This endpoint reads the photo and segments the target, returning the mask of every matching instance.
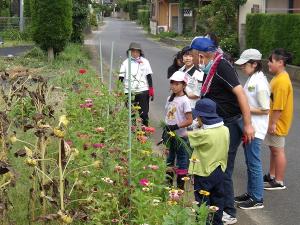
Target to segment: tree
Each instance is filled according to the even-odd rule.
[[[32,14],[33,35],[33,39],[43,50],[48,51],[48,59],[51,60],[54,58],[54,55],[62,51],[70,39],[72,31],[72,0],[32,0],[31,3],[32,9],[31,16]]]
[[[198,30],[203,33],[210,32],[214,32],[218,36],[221,41],[220,44],[225,50],[234,55],[238,54],[238,42],[237,37],[238,29],[238,18],[239,6],[245,4],[247,0],[213,0],[210,4],[200,7],[198,21],[199,27],[198,25]],[[221,45],[223,41],[223,46]]]
[[[73,31],[71,37],[71,41],[77,43],[83,43],[84,38],[83,37],[83,31],[86,26],[88,22],[89,8],[88,9],[89,0],[73,0],[73,23],[72,21]]]

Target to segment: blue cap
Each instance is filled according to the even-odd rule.
[[[206,52],[213,52],[217,50],[217,46],[215,45],[214,41],[209,38],[203,37],[197,37],[193,39],[190,46],[191,49],[195,49],[199,51]]]

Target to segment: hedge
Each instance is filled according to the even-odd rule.
[[[139,9],[138,12],[138,23],[142,25],[142,26],[147,28],[148,26],[149,28],[149,23],[150,19],[149,21],[150,15],[150,11],[148,10],[143,9]]]
[[[273,49],[278,48],[284,48],[293,54],[293,65],[300,65],[300,15],[294,14],[248,14],[246,21],[246,44],[247,48],[255,48],[261,51],[264,58],[267,58]]]

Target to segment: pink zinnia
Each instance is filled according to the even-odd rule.
[[[68,141],[64,141],[71,147],[73,144],[73,142],[71,140],[66,140]]]
[[[148,179],[143,178],[143,180],[142,178],[139,182],[141,186],[149,186],[150,183]]]
[[[147,127],[145,126],[141,129],[147,133],[150,133],[151,134],[155,132],[155,128],[153,127]]]
[[[149,165],[149,168],[152,170],[158,170],[159,168],[159,166],[155,165]]]
[[[105,144],[101,143],[94,143],[93,146],[95,148],[104,148],[105,146]]]

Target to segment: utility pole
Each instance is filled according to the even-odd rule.
[[[19,0],[19,11],[20,9],[19,13],[20,15],[19,26],[20,32],[23,32],[24,30],[24,15],[23,4],[23,0]]]

